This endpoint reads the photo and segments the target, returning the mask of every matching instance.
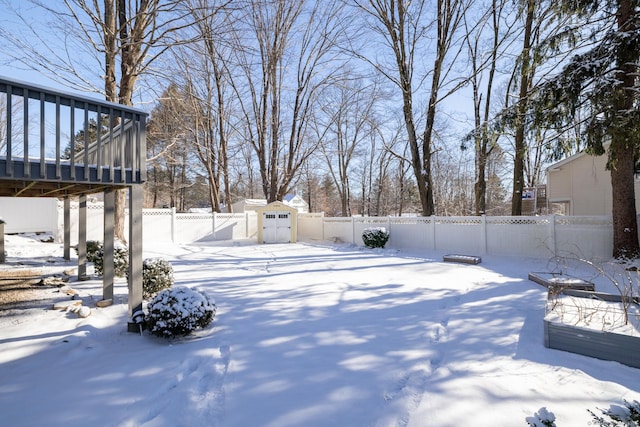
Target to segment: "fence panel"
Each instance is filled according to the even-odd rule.
[[[329,218],[324,218],[323,225],[324,223],[324,233],[323,240],[327,240],[337,242],[354,243],[353,217],[331,217]]]
[[[555,216],[555,233],[556,251],[559,256],[575,256],[585,259],[607,259],[611,258],[613,251],[613,235],[612,218],[603,216],[601,217],[585,217],[563,216]]]
[[[214,224],[215,228],[213,236],[214,240],[220,240],[243,239],[248,237],[249,220],[249,215],[246,213],[216,213],[214,219]]]
[[[481,217],[435,217],[435,250],[454,251],[459,253],[472,255],[485,253],[485,238],[484,219]]]
[[[391,217],[389,220],[390,227],[389,228],[390,236],[388,246],[400,249],[404,248],[409,249],[434,249],[434,221],[432,217]]]
[[[4,226],[5,233],[23,233],[42,232],[57,233],[59,221],[63,220],[62,215],[59,219],[57,199],[53,198],[8,197],[0,197],[0,218],[6,222]]]
[[[173,211],[169,209],[143,209],[143,241],[150,242],[172,242],[172,223]]]
[[[297,213],[297,225],[298,239],[323,240],[323,213]]]
[[[487,246],[487,253],[502,255],[512,255],[538,257],[546,257],[553,256],[554,245],[552,231],[552,217],[545,216],[517,217],[503,216],[505,217],[486,217],[487,228],[486,232]]]
[[[213,232],[213,214],[207,213],[176,213],[174,221],[175,230],[173,238],[175,243],[189,243],[199,241],[215,240]]]

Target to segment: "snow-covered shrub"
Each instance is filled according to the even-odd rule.
[[[387,232],[385,228],[379,227],[371,227],[364,230],[362,235],[362,239],[366,247],[373,248],[384,248],[389,238],[389,232]]]
[[[180,286],[162,290],[147,305],[148,312],[145,318],[145,322],[148,329],[154,335],[165,337],[184,336],[189,334],[197,328],[204,328],[212,322],[216,311],[215,303],[209,300],[205,293],[189,288]]]
[[[552,412],[548,411],[546,407],[542,407],[540,410],[531,417],[527,417],[526,421],[530,427],[556,427],[555,420],[555,416]]]
[[[118,277],[125,277],[128,271],[129,254],[127,246],[119,240],[115,238],[114,243],[114,275]],[[93,263],[96,274],[102,276],[104,269],[103,263],[104,253],[104,247],[102,242],[90,240],[86,242],[87,261]]]
[[[605,417],[600,417],[590,410],[589,411],[593,418],[594,424],[603,427],[610,427],[619,426],[623,427],[640,426],[640,402],[637,401],[629,402],[625,400],[624,402],[625,408],[618,405],[611,405],[608,410],[600,410]]]
[[[152,298],[159,292],[165,289],[172,287],[174,283],[173,269],[170,263],[166,260],[162,258],[148,258],[143,261],[142,269],[143,283],[143,298],[148,299]]]
[[[103,247],[100,241],[90,240],[86,242],[86,253],[87,261],[95,264],[99,259],[100,265],[102,260],[103,252]],[[77,252],[77,246],[76,249]]]

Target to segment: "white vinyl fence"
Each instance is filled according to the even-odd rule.
[[[387,248],[429,250],[470,255],[490,254],[543,257],[572,255],[587,259],[609,259],[612,253],[612,222],[610,217],[543,216],[523,217],[474,217],[325,217],[320,213],[297,214],[298,241],[332,241],[363,245],[361,232],[370,227],[383,227],[391,233]],[[165,242],[186,243],[218,240],[257,239],[257,216],[255,212],[232,214],[190,213],[177,213],[171,209],[143,209],[143,241],[148,242]],[[62,242],[63,218],[63,203],[52,199],[36,199],[0,198],[0,215],[6,222],[5,233],[45,231],[57,233],[58,240]],[[87,239],[92,240],[103,240],[103,209],[101,203],[87,203]],[[71,202],[71,245],[77,244],[78,204]]]
[[[187,243],[218,240],[257,238],[257,222],[255,212],[233,214],[189,213],[176,213],[174,209],[143,209],[143,242],[164,242]],[[103,205],[99,203],[87,203],[87,240],[103,240],[104,229],[103,224]],[[78,204],[72,202],[70,215],[71,229],[71,245],[77,244],[78,228]],[[62,241],[63,225],[63,205],[60,203],[58,240]],[[128,235],[128,221],[125,221],[125,235]]]
[[[610,217],[551,216],[515,217],[510,216],[496,217],[476,216],[454,217],[417,217],[413,218],[387,217],[323,218],[323,240],[341,241],[363,245],[362,233],[365,228],[374,227],[383,227],[391,234],[386,247],[401,249],[425,249],[472,255],[494,254],[538,257],[561,256],[573,255],[588,259],[598,258],[607,259],[612,255],[612,222]]]
[[[0,218],[5,222],[4,233],[35,233],[39,232],[50,233],[55,233],[58,227],[58,214],[62,215],[62,211],[58,209],[58,204],[57,199],[53,198],[8,197],[0,197]]]

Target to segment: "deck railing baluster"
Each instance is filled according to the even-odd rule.
[[[12,86],[7,84],[6,103],[7,103],[6,108],[7,113],[6,124],[6,136],[7,140],[6,149],[6,176],[13,176],[12,146],[12,92]]]
[[[83,167],[84,173],[84,180],[90,180],[89,173],[89,167],[90,163],[89,158],[89,116],[88,103],[84,102],[84,128],[83,126],[84,133],[84,145],[83,149],[84,157],[84,163]]]
[[[60,193],[62,197],[77,193],[72,187],[82,185],[85,192],[103,188],[105,184],[122,188],[129,185],[141,183],[146,178],[145,163],[145,125],[146,113],[127,106],[97,100],[79,95],[70,95],[66,93],[0,77],[0,102],[6,102],[6,109],[0,111],[0,117],[5,135],[0,144],[0,180],[12,180],[17,189],[21,189],[25,178],[43,182],[42,186],[33,185],[27,189],[22,189],[22,193],[45,195]],[[64,135],[68,130],[68,137]]]
[[[60,136],[61,131],[60,124],[60,96],[56,95],[55,112],[56,117],[55,134],[55,140],[56,148],[55,152],[56,172],[56,178],[59,179],[61,178],[61,145]]]
[[[29,147],[29,93],[28,89],[24,89],[23,92],[23,147],[24,155],[23,172],[25,177],[30,177],[30,170]]]
[[[96,107],[97,112],[96,123],[96,163],[97,167],[98,179],[102,179],[103,169],[103,159],[102,161],[103,153],[102,135],[101,116],[101,108],[98,104]]]
[[[76,149],[75,144],[75,102],[72,98],[69,105],[70,109],[70,134],[69,150],[70,172],[70,178],[74,181],[76,177],[75,168],[75,153]]]
[[[46,149],[45,118],[45,96],[44,92],[40,92],[40,178],[46,178],[46,162],[45,153]]]

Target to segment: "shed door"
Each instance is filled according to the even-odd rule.
[[[263,243],[289,243],[291,240],[291,214],[288,212],[263,212]]]

